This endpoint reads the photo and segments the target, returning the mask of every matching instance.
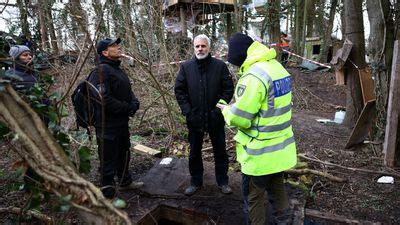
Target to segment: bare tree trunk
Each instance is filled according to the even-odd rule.
[[[315,12],[316,4],[316,0],[307,0],[307,8],[306,18],[307,16],[306,23],[306,37],[312,37],[313,35],[314,30],[314,26],[316,11]]]
[[[244,16],[243,13],[244,13],[242,9],[243,4],[243,0],[234,0],[234,6],[235,24],[235,31],[237,32],[241,32],[242,30],[243,20]]]
[[[162,44],[165,43],[163,32],[163,27],[162,23],[163,17],[161,5],[162,5],[162,1],[160,0],[153,0],[152,3],[152,9],[149,9],[153,11],[152,20],[152,25],[156,35],[158,43]]]
[[[74,37],[76,41],[76,43],[79,43],[79,41],[86,42],[91,42],[90,35],[88,35],[88,18],[86,12],[82,9],[81,4],[79,0],[70,0],[68,5],[70,13],[71,21],[73,29],[74,31],[75,29]],[[83,37],[87,37],[84,41]]]
[[[123,38],[124,38],[124,46],[128,49],[129,49],[133,46],[136,46],[136,41],[135,34],[133,31],[133,22],[131,18],[132,7],[131,4],[131,0],[123,0],[123,8],[122,6],[123,15],[126,27],[125,30]]]
[[[47,25],[45,8],[46,2],[45,0],[39,0],[38,3],[38,5],[36,7],[39,17],[40,34],[41,40],[41,49],[43,49],[47,52],[50,48],[49,38],[48,33],[48,29]]]
[[[362,0],[345,0],[344,3],[345,15],[344,17],[346,25],[345,30],[345,37],[353,43],[353,47],[348,58],[345,70],[347,84],[346,105],[346,115],[344,120],[344,124],[350,127],[354,126],[358,118],[361,113],[363,106],[363,102],[360,83],[359,78],[359,74],[358,69],[361,69],[365,67],[365,47],[364,32],[362,10]]]
[[[389,91],[392,64],[394,37],[395,39],[393,15],[390,10],[390,0],[367,0],[367,8],[370,25],[370,34],[369,49],[372,71],[375,78],[376,109],[376,123],[373,131],[376,140],[383,140],[385,132]]]
[[[229,40],[233,33],[232,26],[232,17],[231,13],[227,12],[229,13],[226,13],[226,22],[227,26],[226,35],[226,40]]]
[[[295,30],[292,42],[293,43],[292,47],[293,47],[295,53],[302,55],[303,54],[302,49],[303,49],[301,45],[302,45],[302,30],[304,29],[303,25],[304,11],[304,6],[305,0],[296,0],[295,20]]]
[[[182,31],[182,36],[186,38],[187,36],[187,25],[185,17],[185,14],[183,6],[180,6],[179,11],[180,9],[180,19]]]
[[[324,36],[321,48],[321,53],[320,58],[322,62],[326,62],[327,61],[327,57],[330,45],[332,44],[332,38],[331,38],[333,26],[334,18],[336,13],[336,9],[338,2],[338,0],[331,0],[330,2],[330,6],[329,19],[328,19],[326,28],[324,32]]]
[[[307,22],[308,18],[307,14],[307,10],[309,3],[312,0],[304,0],[304,8],[302,9],[303,11],[303,19],[302,23],[303,23],[301,34],[300,47],[300,55],[304,55],[305,49],[306,38],[307,26]]]
[[[108,201],[103,196],[100,190],[91,183],[87,181],[80,176],[67,156],[36,113],[30,108],[28,104],[22,100],[9,84],[4,90],[0,92],[0,121],[4,122],[10,130],[17,134],[22,144],[22,148],[13,149],[24,158],[31,168],[41,176],[44,180],[44,187],[58,196],[72,195],[71,203],[80,213],[87,224],[131,224],[127,214],[118,210]]]
[[[31,39],[31,35],[30,33],[28,19],[28,15],[25,1],[23,0],[17,0],[17,4],[19,9],[20,17],[20,24],[22,32],[23,35],[29,40]]]
[[[92,0],[92,6],[93,6],[96,17],[96,24],[100,24],[99,27],[99,33],[105,35],[106,35],[110,32],[107,29],[106,24],[105,26],[104,17],[103,19],[104,14],[103,7],[100,0]],[[102,38],[104,37],[100,35],[101,39]]]
[[[269,4],[270,4],[269,10],[268,15],[269,13],[270,23],[270,30],[271,40],[269,40],[273,43],[278,43],[280,38],[280,10],[281,0],[270,0]]]
[[[54,55],[59,56],[59,48],[55,31],[53,18],[52,13],[52,1],[47,0],[44,7],[46,18],[46,22],[50,36],[51,40],[51,44]]]

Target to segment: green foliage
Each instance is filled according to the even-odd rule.
[[[24,189],[24,185],[23,178],[25,170],[23,167],[20,167],[11,173],[12,174],[6,175],[3,170],[4,175],[0,176],[5,178],[7,178],[5,179],[12,181],[6,184],[6,189],[12,191],[18,191]]]
[[[125,201],[121,199],[118,198],[113,201],[113,205],[117,208],[124,209],[122,208],[126,208],[126,204],[127,205]]]
[[[90,149],[86,146],[81,146],[78,151],[80,163],[79,166],[79,172],[85,173],[85,174],[89,173],[91,168],[90,159],[91,155],[90,153]]]
[[[10,130],[9,129],[4,123],[0,122],[0,140],[2,139],[9,134],[10,134]]]
[[[140,143],[144,140],[142,136],[136,135],[132,135],[130,138],[131,141],[135,142]]]
[[[57,208],[56,206],[57,211],[64,212],[68,212],[71,207],[72,194],[71,196],[71,194],[67,194],[69,195],[61,196],[58,198],[58,203]]]

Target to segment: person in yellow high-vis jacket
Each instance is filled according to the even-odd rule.
[[[235,89],[235,102],[229,105],[221,100],[219,106],[222,110],[227,125],[237,127],[238,131],[234,138],[237,143],[236,147],[237,159],[240,164],[243,175],[242,183],[245,206],[245,211],[253,225],[263,225],[267,222],[288,224],[286,212],[288,207],[288,200],[283,181],[283,171],[291,168],[296,165],[297,159],[295,141],[293,135],[291,120],[292,110],[291,76],[277,60],[275,51],[241,33],[237,33],[229,40],[228,62],[239,67],[240,78]],[[274,211],[272,218],[266,218],[266,209],[264,203],[266,189],[272,198]]]

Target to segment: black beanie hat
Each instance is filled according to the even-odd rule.
[[[228,62],[232,64],[237,66],[241,66],[244,62],[247,56],[247,51],[251,44],[254,42],[253,39],[246,35],[241,33],[237,33],[233,35],[229,41],[228,50]]]

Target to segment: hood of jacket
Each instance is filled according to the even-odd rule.
[[[252,65],[255,63],[262,61],[268,61],[276,58],[276,53],[275,49],[271,48],[269,48],[266,46],[260,43],[261,42],[254,41],[250,46],[247,51],[247,56],[244,62],[241,66],[239,70],[239,74],[240,76],[244,74],[250,67]]]

